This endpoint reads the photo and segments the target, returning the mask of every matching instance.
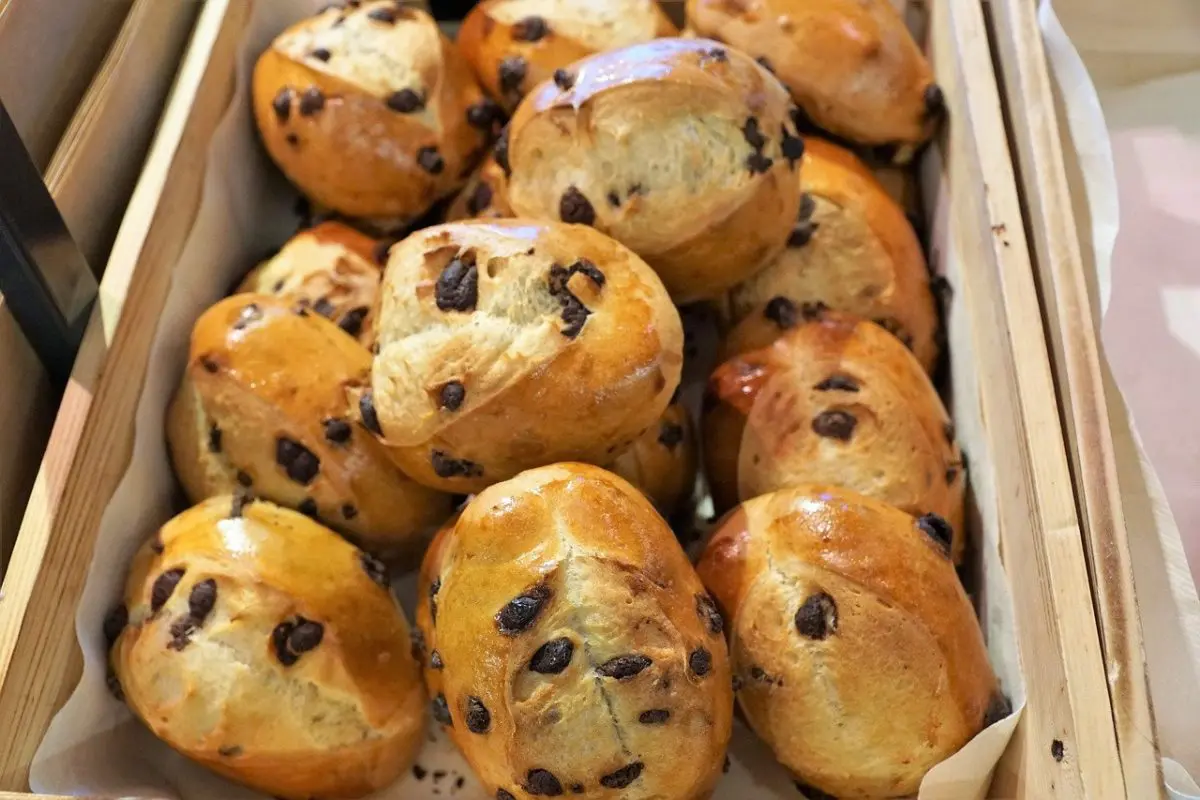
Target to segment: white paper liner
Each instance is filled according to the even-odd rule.
[[[183,800],[264,800],[265,796],[231,783],[184,759],[152,735],[105,688],[104,612],[120,597],[129,561],[139,544],[171,516],[176,498],[163,432],[165,410],[184,366],[192,325],[204,309],[224,295],[247,268],[291,233],[296,222],[291,210],[295,196],[258,144],[250,109],[248,82],[255,58],[281,29],[325,4],[323,0],[258,0],[238,56],[238,82],[231,106],[211,140],[202,198],[194,224],[173,274],[168,300],[158,325],[136,418],[135,441],[130,465],[102,517],[94,555],[75,620],[84,659],[82,680],[52,723],[31,764],[30,787],[41,793],[176,798]],[[985,451],[970,333],[957,302],[949,316],[955,391],[952,400],[959,436],[971,458],[975,545],[979,554],[977,600],[995,670],[1016,711],[989,728],[925,777],[919,800],[968,800],[985,796],[993,771],[1024,708],[1025,692],[1017,654],[1011,595],[998,550],[996,503]],[[453,797],[480,800],[488,798],[452,745],[429,725],[426,745],[417,759],[425,777],[408,774],[374,800],[429,800]],[[716,800],[799,796],[791,778],[750,730],[736,721],[729,770],[713,795]],[[949,197],[938,191],[940,167],[933,152],[924,164],[928,207],[936,210],[934,238],[945,236]],[[962,262],[949,242],[940,265],[953,284]],[[396,586],[405,609],[414,609],[415,576],[407,575]]]

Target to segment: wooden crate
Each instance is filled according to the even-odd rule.
[[[962,293],[967,322],[957,330],[977,355],[978,409],[994,476],[994,513],[1014,598],[1017,637],[1029,705],[994,779],[991,796],[999,798],[1146,798],[1125,791],[1088,580],[1087,567],[1029,254],[981,6],[965,2],[931,2],[930,42],[935,70],[946,95],[952,121],[937,148],[944,156],[937,177],[953,199],[933,233],[933,249],[956,252],[964,270],[954,291]],[[78,680],[80,663],[73,622],[102,513],[131,457],[135,411],[145,376],[156,321],[163,312],[170,276],[200,200],[205,147],[232,94],[235,50],[251,6],[239,0],[210,0],[204,9],[158,137],[120,233],[105,279],[105,308],[93,320],[14,552],[14,563],[0,607],[0,721],[20,735],[0,741],[0,789],[25,790],[30,760],[50,721]]]

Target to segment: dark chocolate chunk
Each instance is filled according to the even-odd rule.
[[[103,632],[107,646],[111,648],[128,623],[128,612],[127,607],[123,604],[119,604],[111,609],[106,615],[103,624]]]
[[[761,56],[755,59],[757,63],[769,72],[775,75],[775,70],[771,62],[765,56]]]
[[[437,307],[442,311],[453,311],[466,312],[475,310],[478,299],[478,273],[473,254],[467,253],[452,259],[443,270],[436,283],[435,296]]]
[[[453,722],[447,702],[444,694],[440,693],[434,698],[431,704],[431,712],[434,719],[440,724],[446,726],[452,726]]]
[[[321,297],[316,300],[312,307],[314,312],[323,317],[330,319],[336,311],[336,308],[330,300],[326,297]]]
[[[214,608],[217,597],[217,586],[214,579],[209,578],[194,585],[189,595],[188,603],[189,607],[189,613],[199,627]]]
[[[761,151],[767,143],[767,139],[762,133],[760,129],[758,119],[752,116],[746,120],[742,130],[745,140],[757,151]]]
[[[672,450],[682,442],[684,435],[683,426],[672,423],[663,423],[657,440],[665,447]]]
[[[439,651],[435,649],[431,652],[429,665],[432,670],[440,670],[444,669],[444,663]]]
[[[294,94],[290,87],[282,87],[272,101],[272,107],[279,122],[285,122],[289,119],[292,101]]]
[[[553,74],[553,79],[556,86],[563,91],[568,91],[573,88],[575,81],[575,77],[573,73],[563,68],[558,68]]]
[[[465,388],[461,381],[454,380],[448,382],[442,386],[439,392],[439,406],[450,411],[457,411],[462,405],[465,399]]]
[[[609,774],[605,775],[600,778],[600,784],[607,788],[616,789],[625,788],[635,781],[640,775],[644,768],[644,763],[639,761],[631,763]]]
[[[356,307],[346,312],[338,323],[338,327],[351,336],[357,337],[361,331],[363,323],[368,313],[368,307]]]
[[[698,647],[689,654],[689,668],[691,672],[697,676],[702,677],[710,671],[712,664],[712,660],[711,653],[706,649],[702,647]]]
[[[916,522],[918,528],[922,531],[941,548],[946,555],[950,555],[953,538],[953,530],[950,524],[942,517],[933,513],[927,513],[918,518]]]
[[[335,418],[328,418],[323,421],[324,436],[330,442],[336,444],[345,444],[351,437],[352,430],[350,424],[345,419]]]
[[[323,62],[328,62],[331,57],[331,52],[325,48],[317,48],[310,52],[310,57]]]
[[[561,196],[559,211],[561,220],[565,222],[592,225],[595,221],[595,212],[593,206],[584,194],[574,186],[570,186]]]
[[[387,589],[390,585],[388,570],[386,565],[378,559],[365,552],[359,552],[360,564],[370,579],[381,587]]]
[[[427,146],[419,149],[417,156],[417,162],[420,167],[427,172],[434,175],[441,174],[444,170],[445,166],[445,162],[435,146]]]
[[[794,782],[797,789],[804,794],[807,800],[839,800],[834,796],[812,787],[798,780]]]
[[[119,701],[125,701],[125,696],[123,690],[112,666],[109,664],[106,668],[106,675],[105,680],[107,689],[113,697]]]
[[[535,652],[530,662],[529,669],[534,672],[541,674],[559,674],[565,670],[573,657],[574,645],[570,639],[563,637],[546,642]]]
[[[310,497],[302,501],[297,508],[300,513],[313,519],[317,519],[319,511],[316,501]]]
[[[481,181],[468,199],[466,205],[468,213],[472,215],[476,215],[487,208],[491,204],[493,197],[493,191],[491,187],[488,183]]]
[[[987,708],[984,715],[983,726],[987,727],[1011,715],[1012,711],[1011,701],[1002,692],[996,691],[991,697]]]
[[[503,120],[504,112],[498,104],[489,99],[483,99],[468,107],[466,113],[467,123],[479,130],[490,131],[495,123]]]
[[[467,478],[479,477],[483,476],[483,468],[475,462],[465,459],[457,459],[450,456],[443,451],[433,450],[431,454],[431,465],[435,473],[442,478],[468,477]]]
[[[1055,761],[1060,763],[1064,760],[1065,752],[1064,743],[1058,739],[1053,739],[1050,750],[1051,754]]]
[[[724,624],[723,618],[713,598],[708,593],[698,593],[695,597],[696,610],[700,619],[707,624],[710,633],[719,634],[723,632]]]
[[[362,421],[364,426],[370,431],[378,436],[382,436],[383,434],[373,402],[373,394],[372,390],[368,389],[361,394],[359,402],[359,408]]]
[[[220,453],[222,444],[222,432],[214,422],[210,427],[208,441],[208,450],[213,453]]]
[[[849,441],[852,437],[857,421],[853,415],[843,410],[828,410],[820,413],[812,420],[812,429],[817,435],[842,441]]]
[[[150,603],[151,611],[156,612],[162,608],[173,593],[177,585],[186,572],[185,568],[173,568],[162,573],[156,579],[152,587]]]
[[[552,596],[549,587],[542,585],[537,585],[507,603],[494,617],[497,628],[501,634],[512,636],[523,632],[531,627],[547,601]]]
[[[414,660],[419,663],[423,662],[424,657],[426,650],[426,644],[423,631],[419,628],[414,626],[410,630],[410,652]]]
[[[494,147],[494,157],[497,163],[502,169],[506,176],[511,177],[512,171],[509,159],[508,144],[509,146],[509,132],[507,126],[501,133]]]
[[[368,12],[367,16],[371,19],[377,21],[387,24],[394,24],[397,18],[395,10],[387,7],[377,7]]]
[[[773,160],[758,152],[754,152],[747,158],[745,163],[748,170],[754,174],[759,174],[767,172],[773,166]]]
[[[791,135],[784,126],[782,130],[781,150],[785,158],[789,161],[789,165],[794,168],[796,163],[802,159],[805,150],[803,139]]]
[[[239,485],[244,488],[250,488],[253,484],[253,479],[249,474],[239,469],[236,474],[236,480]]]
[[[631,654],[615,657],[596,667],[596,671],[599,675],[620,680],[631,678],[651,666],[653,662],[649,657],[639,654]]]
[[[666,709],[652,709],[644,711],[639,714],[639,722],[643,724],[661,724],[666,722],[670,716],[670,711]]]
[[[320,469],[320,460],[315,454],[298,442],[287,437],[279,436],[276,442],[276,452],[275,456],[277,464],[284,469],[288,477],[295,482],[306,486],[311,483],[318,474]]]
[[[491,720],[490,712],[480,698],[471,695],[467,698],[466,709],[466,724],[469,731],[478,734],[487,733],[490,728]]]
[[[498,78],[500,91],[505,95],[519,94],[521,85],[527,75],[527,62],[521,56],[511,56],[504,59],[498,67]]]
[[[558,796],[563,794],[563,788],[559,780],[550,772],[544,769],[533,769],[528,771],[526,778],[525,790],[531,795],[540,796]]]
[[[830,595],[824,592],[819,592],[808,597],[797,611],[794,620],[795,625],[799,633],[806,638],[816,640],[823,640],[836,631],[838,620],[836,603]]]
[[[936,84],[930,84],[926,89],[923,96],[924,104],[927,117],[935,117],[944,113],[946,109],[944,93],[940,87]]]
[[[764,309],[764,317],[773,322],[781,329],[788,329],[795,326],[797,322],[797,308],[791,300],[782,296],[776,296],[767,303]]]
[[[548,34],[550,29],[545,19],[539,16],[528,16],[518,21],[512,26],[511,33],[513,40],[531,42],[535,42],[543,38]]]
[[[857,392],[860,390],[860,386],[852,377],[842,374],[834,374],[814,386],[814,389],[818,391],[834,391]]]
[[[299,107],[299,112],[301,116],[311,116],[324,108],[325,100],[323,93],[317,87],[313,86],[308,89],[301,95]]]

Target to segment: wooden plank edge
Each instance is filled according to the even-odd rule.
[[[169,287],[169,267],[177,257],[200,197],[205,165],[190,157],[200,141],[208,141],[231,98],[236,48],[251,5],[237,0],[209,0],[202,12],[146,166],[117,239],[95,311],[22,524],[0,602],[0,716],[6,728],[21,734],[0,742],[0,788],[20,790],[27,786],[29,764],[52,718],[78,679],[81,659],[75,636],[74,618],[92,554],[101,514],[119,481],[131,452],[136,408],[153,335]],[[226,70],[209,70],[210,61],[230,65]]]
[[[1021,0],[993,0],[990,4],[996,50],[1008,100],[1006,110],[1028,213],[1026,217],[1053,350],[1052,363],[1061,398],[1075,482],[1084,531],[1123,773],[1130,798],[1162,797],[1162,777],[1129,541],[1119,485],[1097,335],[1064,160],[1055,100],[1035,5]]]
[[[959,70],[965,85],[956,87],[958,114],[950,121],[951,133],[973,157],[964,159],[967,171],[953,188],[955,210],[976,226],[986,244],[985,295],[970,302],[972,314],[1008,321],[1006,326],[980,324],[974,330],[985,341],[981,351],[999,356],[990,367],[1009,374],[981,398],[996,462],[1002,550],[1013,587],[1028,705],[1018,733],[998,768],[993,793],[1003,797],[1125,798],[1097,624],[1091,600],[1080,522],[1077,515],[1029,250],[1021,221],[1022,216],[981,3],[942,3],[954,28]],[[1004,464],[1019,466],[1021,474],[1004,474]],[[1001,457],[1016,447],[1024,457]],[[1064,755],[1054,757],[1060,744]],[[994,313],[998,302],[1005,312]]]

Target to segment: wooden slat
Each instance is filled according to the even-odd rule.
[[[1002,553],[1011,582],[1028,704],[1016,737],[997,770],[992,792],[997,797],[1102,799],[1125,797],[1083,547],[1033,274],[981,6],[978,2],[931,3],[933,28],[950,25],[959,47],[953,53],[934,51],[939,81],[946,75],[959,76],[960,85],[942,87],[954,97],[950,127],[950,196],[961,223],[952,228],[966,238],[964,253],[986,260],[976,268],[981,279],[966,287],[982,362],[978,370],[985,385],[981,395],[999,502]],[[1063,744],[1063,760],[1054,759],[1051,747],[1056,740]],[[950,58],[958,68],[939,66]],[[934,43],[948,39],[934,32]]]
[[[1007,96],[1011,135],[1017,149],[1019,169],[1053,352],[1053,362],[1061,397],[1084,528],[1125,783],[1130,797],[1149,798],[1160,795],[1162,781],[1128,536],[1117,477],[1117,469],[1093,315],[1065,165],[1054,96],[1034,4],[1022,0],[994,0],[990,5]]]
[[[203,11],[146,166],[117,239],[80,357],[65,395],[3,585],[4,598],[0,602],[0,715],[5,731],[20,732],[0,750],[0,789],[25,789],[30,761],[53,715],[78,679],[80,660],[73,622],[93,548],[99,519],[126,466],[132,446],[135,412],[153,336],[167,293],[170,274],[198,206],[204,171],[200,153],[228,104],[233,87],[236,47],[251,6],[236,0],[209,0]]]

